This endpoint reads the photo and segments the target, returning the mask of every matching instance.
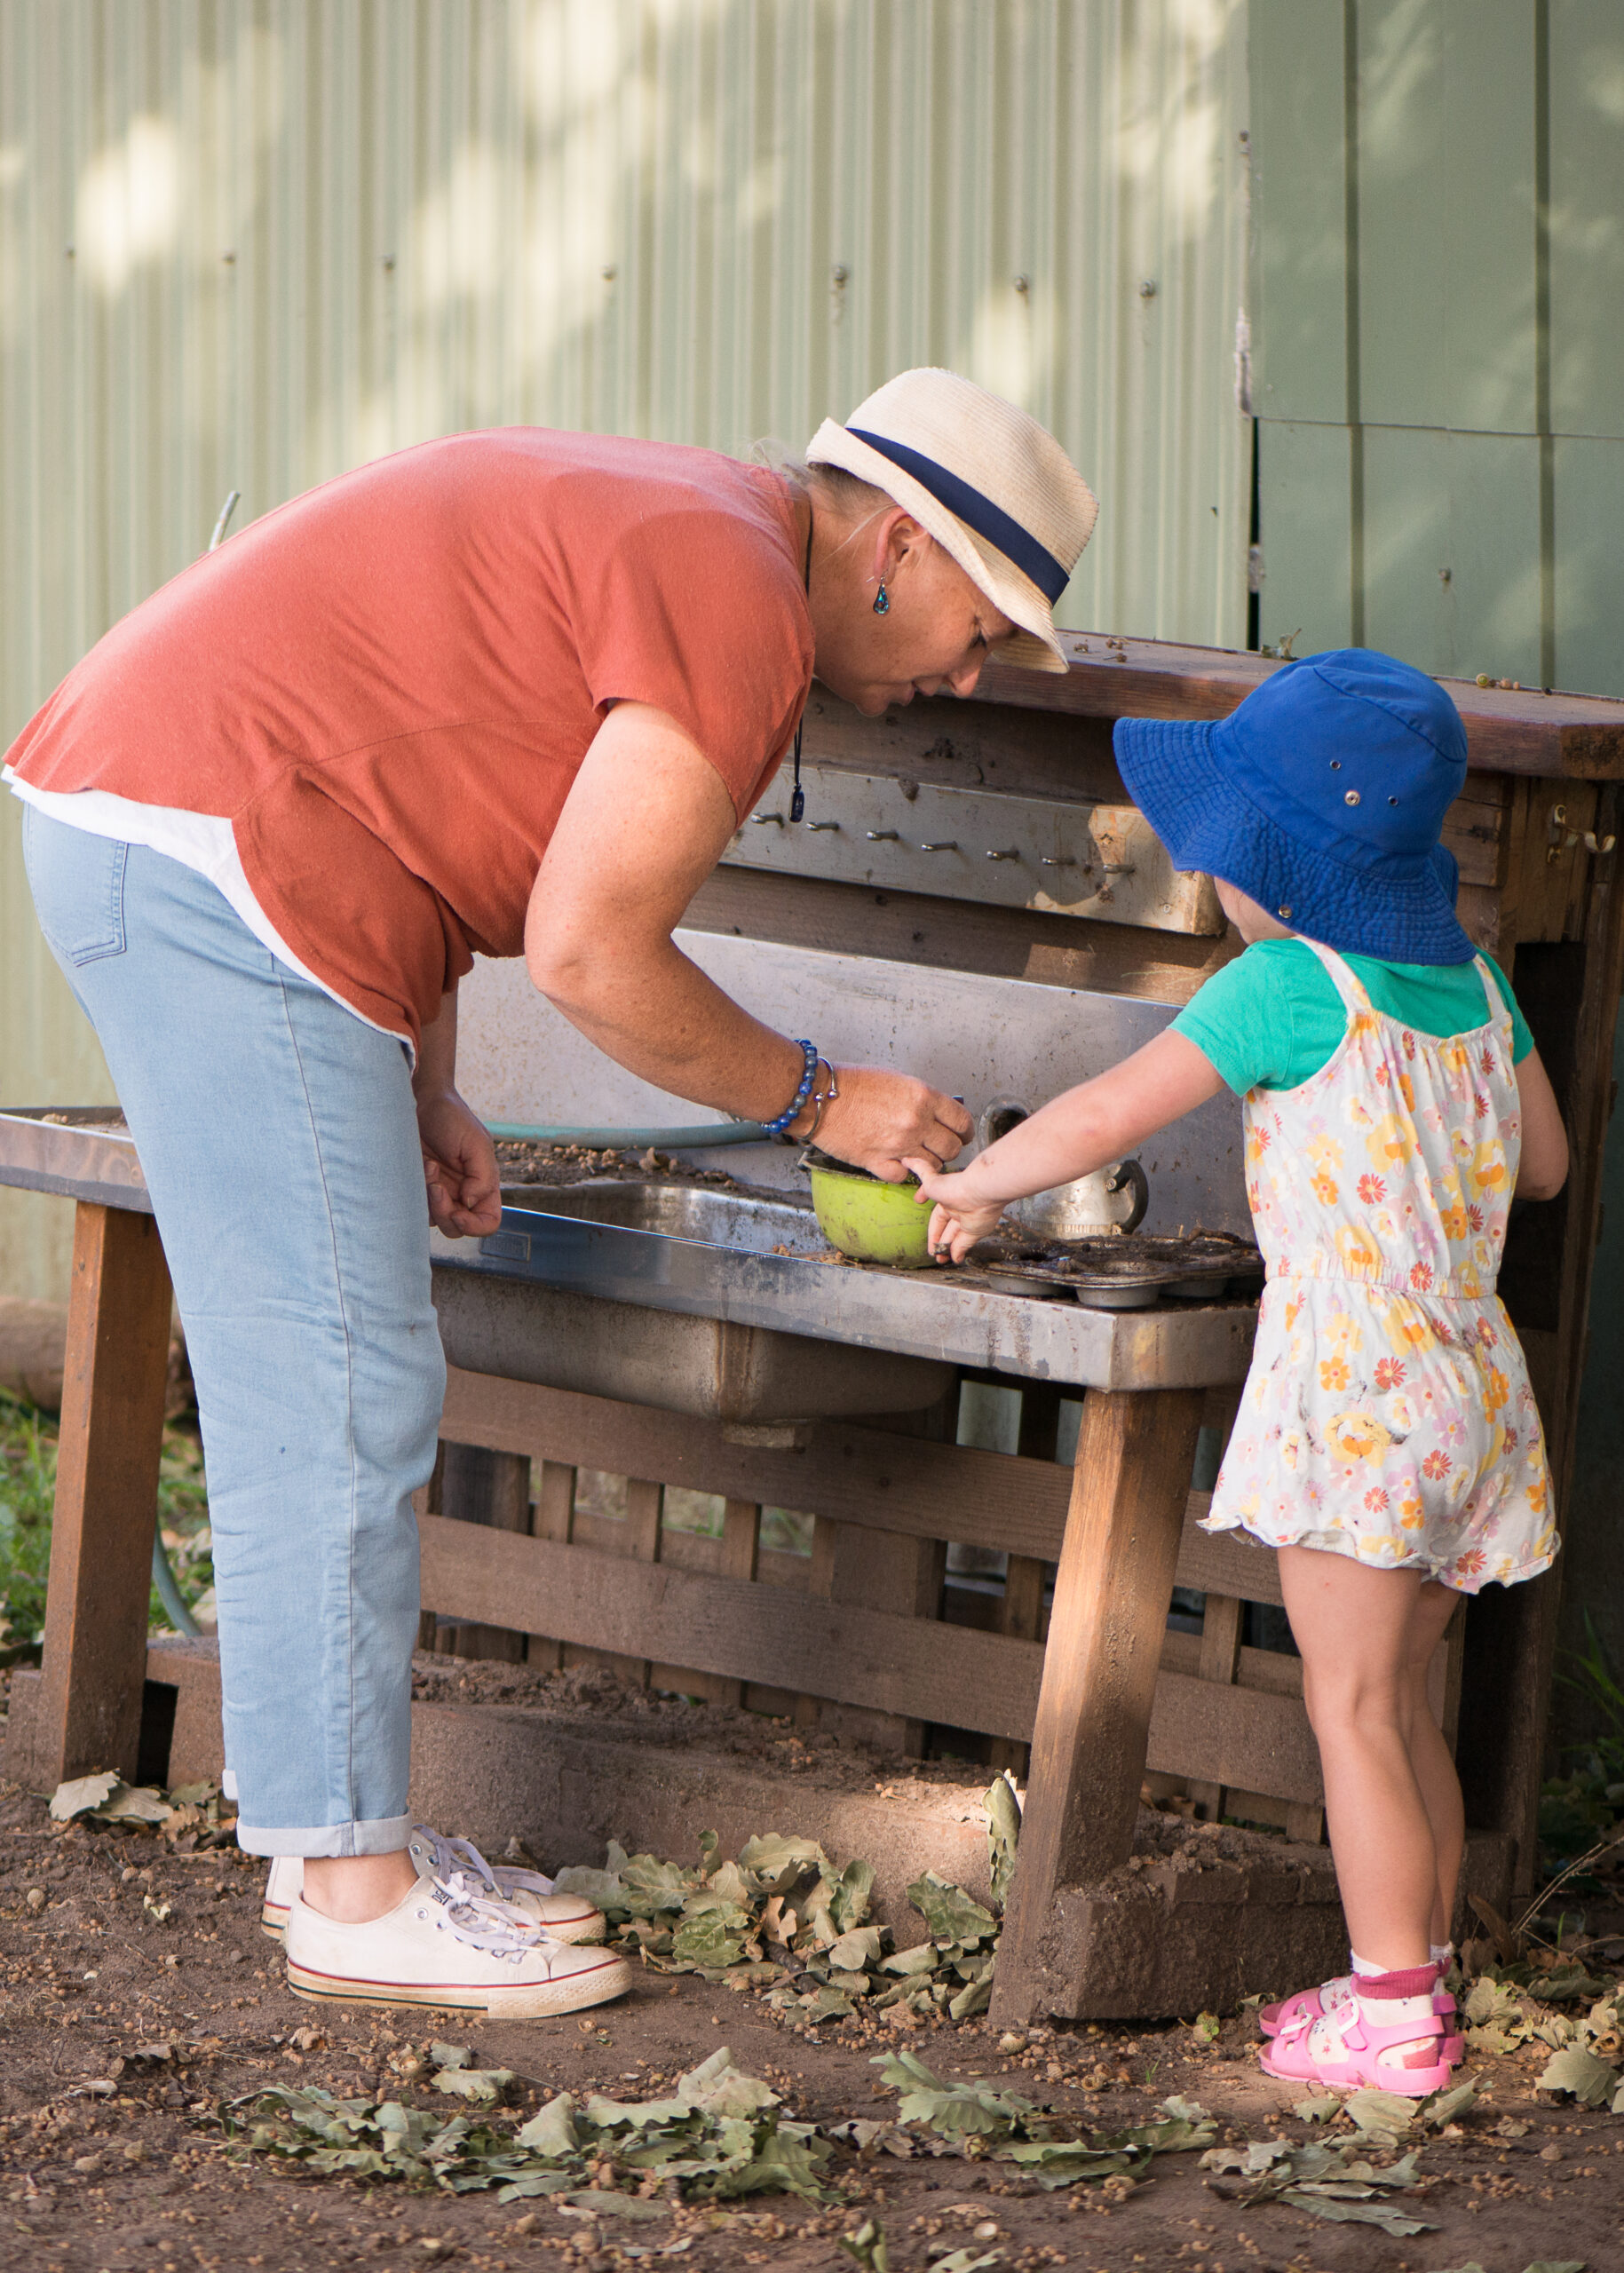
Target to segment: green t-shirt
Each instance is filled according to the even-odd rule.
[[[1346,1034],[1349,1015],[1330,976],[1311,948],[1297,939],[1258,941],[1208,980],[1171,1024],[1202,1051],[1232,1090],[1242,1096],[1255,1087],[1290,1090],[1327,1065]],[[1474,962],[1422,966],[1349,954],[1343,959],[1364,986],[1375,1010],[1430,1037],[1443,1038],[1477,1028],[1489,1020],[1486,995]],[[1519,1063],[1533,1049],[1533,1039],[1503,974],[1490,962],[1513,1022],[1513,1060]]]

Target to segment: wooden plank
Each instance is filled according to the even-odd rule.
[[[1243,1644],[1239,1652],[1235,1685],[1270,1695],[1303,1699],[1302,1660],[1292,1652],[1254,1648]],[[1199,1680],[1202,1650],[1202,1636],[1170,1628],[1163,1636],[1160,1661],[1163,1672]]]
[[[791,1685],[844,1703],[1006,1735],[1023,1736],[1033,1723],[1044,1652],[1039,1645],[853,1604],[828,1603],[798,1592],[607,1556],[582,1547],[483,1532],[430,1516],[422,1523],[424,1595],[451,1618],[472,1620],[518,1620],[530,1631],[557,1634],[575,1645],[780,1687]]]
[[[543,1460],[532,1530],[535,1536],[566,1543],[572,1535],[577,1470],[575,1465],[553,1460]]]
[[[1023,1738],[1033,1730],[1044,1653],[1040,1645],[852,1604],[826,1604],[797,1593],[682,1567],[722,1542],[671,1536],[682,1555],[654,1564],[543,1539],[483,1532],[432,1515],[422,1521],[424,1597],[458,1622],[494,1622],[495,1615],[542,1622],[576,1646],[638,1662],[653,1659],[730,1680],[797,1683],[838,1702]],[[1218,1768],[1221,1779],[1310,1800],[1319,1789],[1303,1764],[1313,1749],[1300,1698],[1243,1685],[1249,1661],[1267,1653],[1242,1651],[1243,1684],[1219,1692],[1161,1654],[1148,1738],[1150,1768],[1180,1775]]]
[[[839,1422],[818,1423],[804,1452],[728,1443],[719,1423],[607,1398],[519,1383],[453,1368],[448,1371],[444,1432],[586,1468],[656,1477],[668,1485],[776,1506],[924,1539],[952,1539],[1056,1559],[1063,1533],[1068,1478],[1053,1464],[907,1436],[895,1430]]]
[[[145,1676],[148,1600],[170,1341],[171,1285],[155,1223],[148,1215],[82,1202],[75,1210],[67,1346],[40,1694],[34,1724],[33,1775],[46,1787],[102,1769],[135,1777]]]
[[[866,886],[720,867],[700,888],[684,917],[685,924],[701,931],[748,936],[832,952],[867,954],[920,966],[1018,978],[1066,988],[1100,991],[1182,1006],[1209,975],[1240,951],[1238,939],[1202,939],[1014,909],[999,909],[931,896],[872,890]]]
[[[1061,633],[1070,668],[1065,678],[991,659],[971,700],[1087,717],[1131,716],[1192,718],[1225,716],[1279,663],[1259,654],[1129,639],[1108,652],[1083,651],[1081,635]],[[1445,678],[1442,682],[1464,718],[1471,768],[1488,772],[1615,780],[1624,778],[1624,707],[1608,697],[1477,687],[1472,679]],[[1261,468],[1267,481],[1268,446],[1281,430],[1270,424],[1262,438]],[[1275,613],[1291,614],[1282,593]]]
[[[729,1443],[718,1423],[609,1399],[516,1382],[449,1367],[443,1427],[466,1438],[543,1457],[549,1468],[609,1469],[622,1458],[671,1485],[757,1503],[790,1507],[846,1523],[1003,1550],[1042,1564],[1058,1561],[1072,1478],[1051,1460],[924,1441],[854,1423],[817,1423],[804,1452],[782,1452]],[[1282,1605],[1274,1552],[1239,1532],[1208,1534],[1197,1528],[1210,1505],[1210,1493],[1188,1493],[1176,1575],[1179,1586]],[[590,1518],[576,1517],[576,1530],[604,1545]]]
[[[1024,1639],[1043,1640],[1046,1628],[1043,1598],[1050,1564],[1037,1558],[1011,1555],[1008,1557],[1003,1596],[999,1607],[998,1630]],[[1022,1388],[1016,1449],[1018,1456],[1054,1462],[1057,1458],[1062,1394],[1058,1385],[1030,1383]],[[988,1756],[992,1769],[1025,1779],[1029,1767],[1029,1747],[995,1738]]]
[[[437,1512],[450,1519],[522,1534],[529,1530],[529,1455],[495,1450],[477,1444],[441,1441]],[[450,1629],[450,1653],[463,1659],[523,1662],[526,1656],[526,1635],[507,1627],[463,1625]]]
[[[877,719],[865,716],[815,682],[804,714],[804,756],[854,772],[892,773],[900,780],[1044,796],[1061,803],[1128,803],[1112,747],[1112,720],[1077,718],[964,701],[955,696],[917,697],[905,708],[889,709]],[[1104,648],[1097,638],[1082,642],[1085,653]]]
[[[993,2010],[995,2023],[1019,2024],[1058,2008],[1063,1992],[1049,1951],[1051,1914],[1059,1889],[1099,1879],[1128,1859],[1145,1770],[1152,1709],[1203,1399],[1200,1390],[1134,1394],[1092,1392],[1085,1398],[1036,1721],[1020,1857],[1006,1915]]]
[[[588,1531],[593,1545],[610,1557],[652,1564],[661,1561],[663,1482],[626,1477],[626,1517],[616,1522],[600,1519],[593,1525],[583,1514],[576,1517],[575,1538]],[[651,1664],[652,1651],[621,1652],[571,1646],[574,1638],[559,1628],[559,1637],[563,1640],[562,1662],[566,1667],[582,1665],[600,1667],[633,1687],[682,1688],[676,1667]]]
[[[832,1521],[820,1516],[815,1524],[811,1587],[833,1602],[858,1604],[917,1620],[937,1620],[940,1615],[947,1542],[939,1537]],[[923,1758],[928,1730],[924,1716],[883,1714],[844,1706],[796,1716],[830,1728],[845,1741],[865,1742],[910,1758]],[[957,1380],[936,1406],[918,1414],[887,1416],[878,1425],[886,1433],[917,1447],[929,1444],[952,1453],[960,1393]]]
[[[566,1544],[573,1536],[577,1471],[574,1464],[544,1459],[539,1462],[538,1489],[532,1511],[531,1531],[535,1537]],[[533,1635],[527,1636],[527,1661],[534,1667],[548,1671],[562,1669],[563,1646],[556,1638]]]
[[[756,1582],[759,1572],[762,1508],[759,1502],[741,1499],[726,1499],[724,1505],[722,1539],[705,1542],[717,1549],[717,1567],[720,1574],[740,1583]],[[701,1674],[693,1676],[706,1685],[698,1691],[717,1705],[740,1708],[744,1703],[744,1683],[721,1675]],[[665,1551],[668,1559],[678,1535],[667,1532]]]
[[[1198,1676],[1201,1681],[1226,1686],[1233,1684],[1239,1669],[1244,1604],[1239,1598],[1210,1592],[1206,1597],[1200,1645]],[[1197,1778],[1191,1781],[1190,1794],[1202,1820],[1219,1821],[1225,1811],[1225,1787],[1222,1783]]]
[[[1462,884],[1497,888],[1504,880],[1506,854],[1507,817],[1513,786],[1505,777],[1470,773],[1464,791],[1446,812],[1440,839],[1455,856]]]
[[[1148,1727],[1145,1764],[1152,1770],[1225,1787],[1258,1790],[1291,1802],[1319,1804],[1324,1795],[1318,1750],[1301,1699],[1204,1682],[1198,1676],[1163,1670],[1160,1673]],[[1085,1882],[1067,1877],[1062,1884]]]
[[[1178,1556],[1176,1584],[1203,1593],[1284,1607],[1276,1553],[1239,1530],[1208,1534],[1198,1527],[1210,1506],[1210,1493],[1190,1493]]]
[[[864,717],[819,687],[807,708],[804,755],[822,766],[895,779],[906,796],[922,784],[1031,797],[1058,807],[1132,805],[1110,748],[1110,721],[1087,721],[947,698],[923,699],[878,722]],[[1493,850],[1507,787],[1504,776],[1475,773],[1444,820],[1442,838],[1456,852],[1463,881],[1485,884],[1497,880]],[[974,919],[978,904],[882,890],[876,896],[885,906],[954,907],[962,923]],[[1132,954],[1133,931],[1125,926],[1105,926],[1111,939],[1100,954]],[[889,949],[900,959],[939,964],[942,956],[903,954],[906,927],[893,923],[901,938]],[[732,927],[707,922],[691,907],[684,923],[702,929]],[[1099,728],[1098,748],[1078,745],[1090,725]],[[1075,923],[1071,916],[1039,919],[1050,926]],[[849,931],[836,934],[840,946],[850,952],[852,939]],[[1425,569],[1435,585],[1443,554]],[[1065,947],[1069,935],[1051,931],[1046,935]],[[729,867],[714,879],[719,888],[736,872]],[[1508,661],[1499,676],[1522,676]],[[1141,945],[1140,954],[1155,954],[1154,944]]]

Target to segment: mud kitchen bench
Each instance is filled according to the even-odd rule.
[[[1331,1963],[1341,1940],[1297,1660],[1280,1643],[1273,1557],[1195,1526],[1250,1350],[1256,1279],[1168,1271],[1117,1309],[959,1271],[895,1271],[828,1260],[788,1150],[755,1147],[557,1184],[509,1172],[502,1230],[479,1243],[432,1241],[435,1297],[450,1368],[440,1468],[420,1509],[426,1612],[461,1652],[552,1667],[596,1654],[634,1681],[783,1713],[918,1757],[937,1731],[1026,1778],[1020,1857],[998,1961],[994,2019],[1187,2012]],[[983,1107],[1002,1095],[1037,1101],[1148,1039],[1232,950],[1205,880],[1176,877],[1115,777],[1108,736],[1115,715],[1221,716],[1272,665],[1254,655],[1076,638],[1065,679],[988,669],[983,697],[865,721],[816,690],[806,725],[809,835],[770,793],[686,917],[681,944],[750,1008],[846,1058],[902,1065]],[[185,1647],[147,1643],[147,1602],[170,1315],[168,1276],[134,1151],[115,1112],[0,1112],[0,1181],[70,1197],[77,1208],[55,1530],[42,1671],[17,1676],[4,1771],[40,1789],[94,1768],[136,1771],[145,1699],[175,1712],[171,1759],[201,1760],[214,1694]],[[1624,939],[1616,852],[1624,705],[1450,685],[1468,720],[1473,772],[1450,820],[1469,931],[1509,968],[1567,1113],[1576,1166],[1567,1193],[1516,1224],[1501,1288],[1528,1347],[1560,1485],[1570,1468]],[[1544,1580],[1470,1605],[1438,1653],[1434,1700],[1449,1734],[1466,1727],[1470,1883],[1500,1903],[1528,1881],[1557,1594]],[[693,1117],[590,1055],[510,966],[483,965],[464,986],[461,1083],[490,1120],[641,1123]],[[1236,1107],[1221,1100],[1146,1149],[1150,1238],[1246,1232]],[[1249,1859],[1191,1869],[1132,1854],[1145,1783],[1187,1814],[1277,1826]],[[705,1538],[661,1521],[669,1486],[720,1497],[721,1533]],[[813,1517],[810,1557],[763,1548],[764,1505]],[[596,1470],[628,1479],[623,1518],[577,1503],[577,1478]]]

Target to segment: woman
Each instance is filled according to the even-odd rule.
[[[949,1160],[970,1131],[963,1107],[913,1079],[828,1061],[749,1018],[677,950],[671,931],[791,745],[813,675],[870,716],[919,692],[970,693],[991,648],[1064,669],[1050,611],[1093,525],[1095,501],[1055,441],[1021,412],[949,372],[915,371],[882,387],[844,428],[826,423],[799,471],[749,467],[697,449],[520,428],[448,438],[360,468],[270,514],[174,580],[109,632],[19,737],[5,775],[27,803],[25,851],[42,929],[99,1036],[143,1163],[186,1329],[209,1466],[226,1735],[245,1849],[303,1863],[285,1933],[291,1983],[305,1994],[529,2014],[595,2004],[628,1985],[622,1961],[579,1941],[597,1922],[410,1825],[406,1808],[418,1556],[409,1496],[431,1473],[443,1387],[424,1222],[455,1235],[493,1230],[501,1209],[492,1143],[455,1088],[456,989],[474,954],[525,954],[535,984],[603,1050],[663,1090],[801,1134],[821,1109],[820,1144],[894,1181],[905,1153]]]

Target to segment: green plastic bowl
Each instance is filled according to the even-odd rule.
[[[917,1267],[929,1263],[927,1236],[931,1209],[917,1201],[918,1184],[912,1176],[902,1184],[889,1184],[854,1169],[808,1163],[814,1214],[825,1237],[841,1252],[857,1261]]]

